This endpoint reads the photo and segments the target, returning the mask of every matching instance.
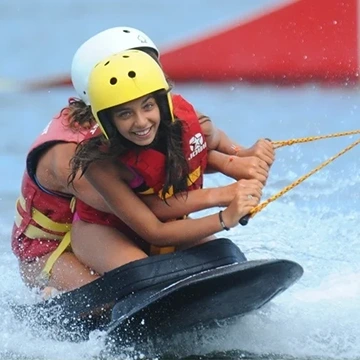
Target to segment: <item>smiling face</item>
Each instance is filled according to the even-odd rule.
[[[151,144],[155,139],[159,126],[161,117],[159,108],[152,93],[129,102],[122,104],[111,109],[111,119],[117,130],[123,137],[139,146],[146,146]]]

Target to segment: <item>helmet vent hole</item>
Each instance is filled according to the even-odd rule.
[[[128,75],[130,78],[135,78],[136,77],[136,73],[134,71],[130,71],[129,70]]]
[[[86,95],[86,91],[83,91],[83,94]]]
[[[107,61],[104,65],[105,66],[107,66],[110,62],[111,61]]]
[[[126,33],[130,33],[130,30],[124,29],[123,32]]]
[[[129,56],[127,55],[123,55],[123,58],[129,58]]]
[[[113,85],[115,85],[117,82],[117,78],[113,77],[110,79],[110,84]]]

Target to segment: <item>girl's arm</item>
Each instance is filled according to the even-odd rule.
[[[221,153],[231,155],[236,155],[236,152],[245,149],[244,147],[231,140],[224,132],[217,128],[213,123],[210,118],[196,111],[202,130],[206,138],[207,144],[209,150],[216,150]]]
[[[200,125],[205,135],[207,144],[209,150],[208,159],[208,167],[207,172],[212,172],[217,171],[236,180],[243,179],[256,179],[265,184],[268,177],[270,167],[274,160],[274,150],[270,141],[261,139],[253,147],[246,149],[237,144],[233,141],[221,130],[216,128],[209,118],[197,112]]]
[[[145,203],[160,220],[165,221],[181,217],[190,213],[218,206],[227,206],[234,197],[234,184],[222,187],[205,189],[192,191],[186,194],[178,194],[177,197],[173,196],[167,199],[167,204],[156,195],[148,195],[140,197]],[[75,178],[72,185],[68,185],[68,178],[71,171],[67,160],[73,156],[75,150],[76,144],[65,144],[57,145],[59,149],[58,154],[51,162],[52,167],[52,171],[57,182],[57,190],[71,194],[97,210],[109,213],[113,213],[101,195],[95,189],[84,176],[81,177],[79,172]]]
[[[180,193],[167,199],[166,202],[162,200],[156,195],[148,195],[140,196],[140,198],[151,210],[159,220],[164,221],[180,218],[191,213],[219,206],[228,206],[232,200],[233,200],[236,188],[236,183],[230,185],[214,188],[201,189],[190,191],[186,193]]]
[[[239,157],[222,153],[216,150],[212,150],[208,152],[208,164],[211,168],[212,171],[220,172],[221,173],[236,180],[245,179],[254,179],[258,180],[265,185],[266,181],[268,177],[270,167],[265,162],[254,156],[246,157]]]
[[[91,164],[85,174],[86,178],[103,197],[114,214],[123,221],[146,241],[152,244],[159,246],[178,245],[195,242],[223,230],[218,214],[211,215],[198,219],[187,219],[162,223],[155,215],[135,194],[121,178],[121,174],[118,164],[104,161],[98,162]],[[237,187],[234,199],[229,206],[223,213],[223,218],[224,222],[229,228],[235,226],[240,218],[248,213],[260,201],[262,185],[254,180],[243,180]]]

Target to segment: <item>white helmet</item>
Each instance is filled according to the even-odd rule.
[[[90,74],[95,65],[103,59],[114,54],[127,50],[139,48],[148,48],[154,51],[159,58],[159,50],[151,39],[144,33],[137,29],[129,27],[116,27],[108,29],[97,34],[89,39],[78,48],[73,58],[71,69],[71,78],[74,88],[81,99],[89,106],[89,100],[87,92],[88,82]]]

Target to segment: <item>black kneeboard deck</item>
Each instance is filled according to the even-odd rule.
[[[286,260],[260,260],[258,261],[250,261],[223,266],[196,274],[176,282],[158,291],[152,292],[151,289],[123,299],[114,306],[112,313],[112,321],[107,328],[108,342],[111,346],[123,345],[127,342],[134,344],[151,339],[165,339],[172,335],[184,332],[198,326],[209,327],[216,324],[216,320],[228,319],[237,316],[241,316],[260,308],[297,281],[303,275],[303,269],[299,264]],[[130,303],[137,305],[129,309]]]

